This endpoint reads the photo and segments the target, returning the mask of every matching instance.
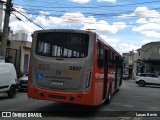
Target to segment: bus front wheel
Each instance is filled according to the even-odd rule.
[[[109,104],[111,102],[111,98],[112,92],[111,94],[112,90],[112,86],[110,85],[107,98],[106,100],[106,104]]]

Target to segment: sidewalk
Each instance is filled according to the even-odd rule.
[[[137,80],[131,79],[129,79],[129,81],[135,83],[136,81]]]
[[[130,79],[124,80],[124,79],[122,80],[127,81],[135,83],[137,81],[134,79]]]

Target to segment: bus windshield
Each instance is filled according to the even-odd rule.
[[[38,33],[37,38],[36,54],[44,56],[53,57],[77,58],[83,58],[88,56],[89,37],[89,35],[88,34],[72,33],[68,33],[62,32],[64,33],[56,32],[46,32],[44,33]]]

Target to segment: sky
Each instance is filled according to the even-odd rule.
[[[10,29],[15,32],[19,30],[25,30],[28,35],[30,36],[32,32],[36,30],[47,29],[83,29],[81,30],[92,29],[96,32],[104,39],[114,48],[121,53],[128,52],[133,50],[135,51],[145,44],[154,41],[160,41],[160,0],[139,0],[141,1],[135,0],[44,0],[13,0],[13,8],[16,10],[11,14],[10,21]],[[29,37],[28,37],[28,41],[31,41],[31,37]]]

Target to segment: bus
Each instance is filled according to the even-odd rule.
[[[32,34],[32,45],[30,63],[29,68],[28,83],[27,87],[28,91],[28,97],[36,99],[70,103],[82,105],[95,106],[100,105],[103,103],[110,103],[111,99],[113,93],[118,90],[122,83],[123,64],[123,60],[122,56],[95,32],[87,30],[58,29],[50,29],[46,30],[42,30],[36,31]]]

